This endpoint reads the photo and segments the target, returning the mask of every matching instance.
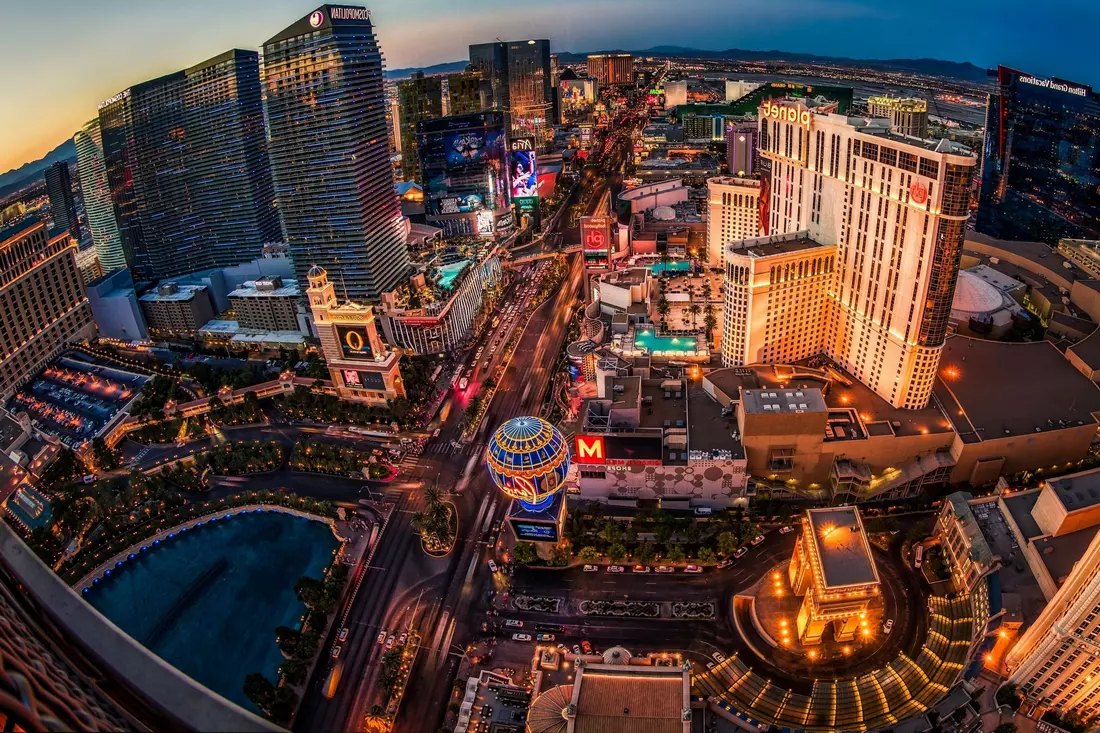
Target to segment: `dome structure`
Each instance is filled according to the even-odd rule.
[[[960,320],[991,313],[1000,309],[1003,304],[1003,298],[1001,293],[996,287],[974,274],[965,270],[960,270],[952,305],[952,319]]]
[[[519,501],[524,508],[534,511],[545,509],[551,503],[553,496],[562,486],[569,468],[569,453],[567,444],[560,432],[547,421],[532,416],[512,418],[497,429],[486,449],[486,466],[495,485],[506,495]]]
[[[308,270],[307,276],[310,281],[321,280],[327,278],[327,273],[325,269],[320,266],[315,264]]]
[[[602,656],[603,663],[609,665],[629,665],[632,655],[628,650],[621,646],[613,646],[605,651]]]
[[[657,206],[652,211],[653,218],[659,221],[673,221],[676,217],[676,213],[674,208],[670,206]]]

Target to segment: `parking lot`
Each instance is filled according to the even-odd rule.
[[[1046,600],[1020,548],[1012,534],[996,502],[972,505],[972,510],[984,536],[994,555],[1000,556],[1003,566],[1000,572],[1002,592],[1016,594],[1020,596],[1024,625],[1029,625],[1036,619],[1046,604]]]

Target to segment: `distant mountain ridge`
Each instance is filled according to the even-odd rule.
[[[0,196],[4,196],[33,182],[36,177],[41,177],[44,170],[55,162],[59,161],[74,162],[76,158],[75,144],[71,136],[64,141],[40,159],[27,163],[0,176]]]
[[[425,67],[411,67],[395,69],[388,69],[384,72],[385,78],[393,80],[411,77],[413,72],[420,71],[427,75],[459,72],[464,71],[469,62],[465,60],[440,63]]]

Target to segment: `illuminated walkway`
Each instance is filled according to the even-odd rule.
[[[929,619],[929,631],[923,647],[915,660],[903,653],[888,665],[857,678],[815,681],[810,696],[793,692],[756,673],[735,655],[694,679],[694,694],[710,701],[737,717],[755,724],[773,725],[798,731],[817,732],[841,730],[862,731],[892,724],[925,711],[937,702],[957,680],[965,664],[972,633],[972,608],[969,594],[961,594],[952,601],[939,596],[928,599],[933,610]]]

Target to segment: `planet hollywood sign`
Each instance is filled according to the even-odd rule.
[[[812,113],[808,110],[790,106],[778,104],[774,102],[762,104],[760,108],[761,112],[765,118],[799,124],[808,131],[812,127],[813,119]]]

